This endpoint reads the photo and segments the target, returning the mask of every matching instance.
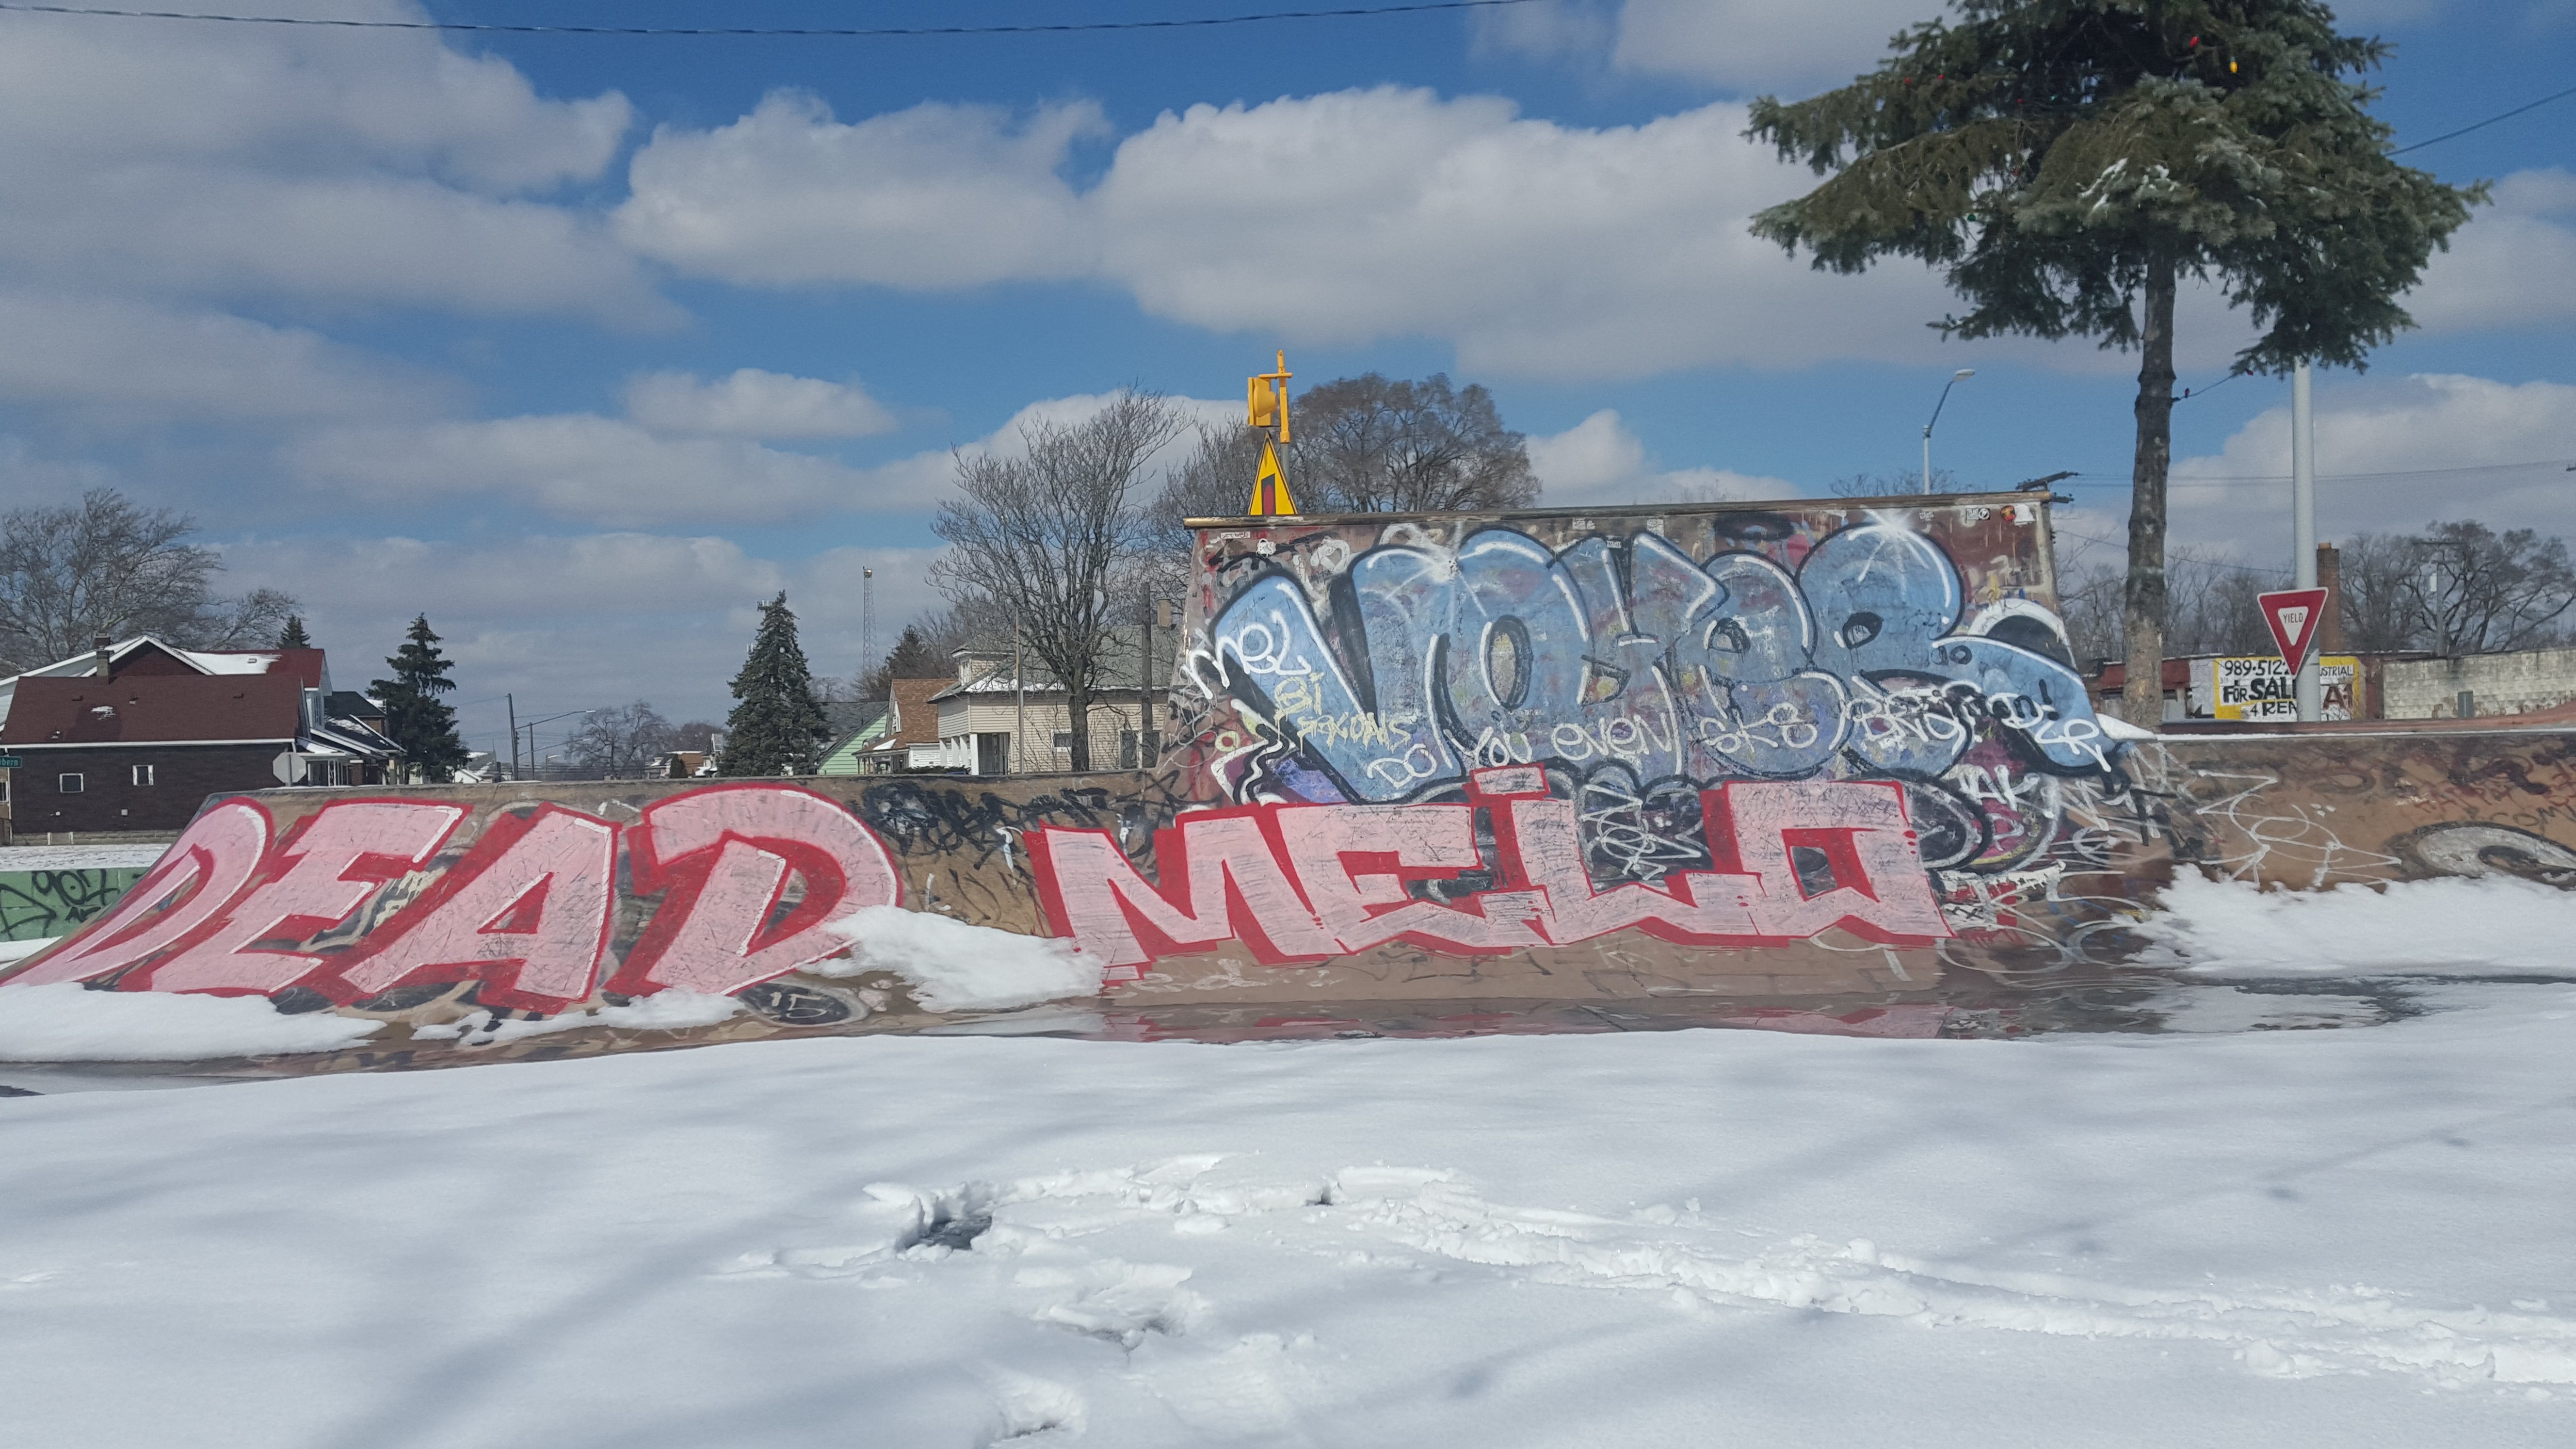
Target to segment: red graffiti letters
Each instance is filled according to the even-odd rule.
[[[257,803],[235,799],[203,812],[144,877],[105,916],[90,924],[77,940],[5,983],[11,985],[35,985],[100,977],[152,959],[195,931],[246,887],[265,857],[271,834],[270,817]]]
[[[1900,786],[1882,782],[1731,782],[1701,795],[1713,858],[1725,869],[1676,872],[1669,891],[1638,883],[1597,890],[1585,871],[1576,803],[1547,797],[1544,774],[1532,768],[1476,771],[1471,788],[1492,814],[1501,887],[1442,902],[1416,897],[1407,882],[1453,879],[1488,866],[1475,845],[1472,805],[1268,805],[1190,814],[1155,836],[1162,886],[1145,880],[1104,831],[1041,829],[1029,837],[1041,900],[1055,930],[1102,960],[1113,979],[1131,979],[1155,958],[1242,940],[1262,962],[1285,964],[1401,940],[1451,954],[1483,954],[1578,942],[1632,927],[1674,942],[1739,947],[1785,944],[1837,928],[1882,944],[1928,944],[1950,935],[1919,857]]]
[[[337,982],[315,982],[336,1000],[356,1001],[415,980],[482,979],[477,999],[486,1005],[553,1011],[589,996],[614,922],[616,829],[606,822],[550,804],[529,815],[500,817],[453,870],[338,966]]]
[[[333,803],[302,823],[279,847],[271,865],[212,925],[210,933],[195,939],[172,958],[147,968],[149,989],[227,994],[266,994],[291,985],[324,963],[324,957],[275,948],[278,943],[302,942],[347,920],[380,887],[426,862],[468,813],[463,806],[402,801],[370,800]]]
[[[1142,878],[1108,834],[1089,830],[1043,829],[1027,837],[1041,899],[1057,934],[1071,936],[1103,961],[1110,979],[1130,979],[1157,956],[1203,950],[1229,940],[1245,940],[1262,960],[1274,963],[1320,959],[1339,953],[1340,945],[1318,923],[1278,861],[1283,852],[1268,826],[1265,807],[1194,812],[1154,837],[1162,875],[1178,893],[1177,899]]]
[[[648,807],[629,844],[639,892],[669,891],[669,898],[617,977],[618,989],[640,995],[669,986],[709,994],[727,994],[831,955],[848,945],[828,928],[867,907],[901,904],[901,881],[881,841],[840,804],[807,792],[768,786],[715,787],[665,799]],[[803,878],[803,898],[779,920],[791,870]]]
[[[863,908],[902,903],[902,882],[882,841],[841,803],[789,785],[739,784],[660,799],[629,828],[554,803],[501,809],[462,846],[451,844],[470,813],[463,804],[399,799],[334,800],[272,845],[271,818],[257,802],[235,798],[210,807],[116,908],[54,954],[0,987],[115,977],[119,989],[243,995],[306,987],[341,1005],[361,1004],[399,986],[473,981],[479,1005],[555,1012],[600,992],[617,936],[622,848],[627,896],[648,898],[642,929],[606,984],[633,996],[671,988],[729,994],[838,952],[848,944],[829,927]]]

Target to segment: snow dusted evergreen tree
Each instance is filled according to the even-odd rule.
[[[726,776],[763,776],[814,771],[830,738],[830,729],[816,695],[808,662],[798,641],[796,621],[783,592],[774,600],[759,606],[762,618],[746,664],[730,685],[738,703],[728,716],[726,746],[719,762],[719,773]]]
[[[386,711],[387,733],[401,747],[405,761],[424,782],[439,783],[449,780],[454,770],[465,762],[468,753],[455,731],[453,709],[437,697],[457,686],[446,676],[451,664],[437,647],[440,639],[422,614],[407,631],[408,642],[386,661],[393,671],[392,679],[372,681],[369,693]]]

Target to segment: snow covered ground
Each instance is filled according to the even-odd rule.
[[[2427,1013],[2381,1028],[2226,1035],[2065,1036],[2023,1042],[1862,1040],[1734,1031],[1218,1046],[967,1037],[838,1038],[448,1071],[0,1101],[0,1421],[9,1443],[99,1446],[419,1446],[1532,1445],[2559,1445],[2576,1439],[2576,986],[2456,983],[2414,988]]]
[[[0,872],[114,869],[143,869],[153,865],[166,850],[166,844],[149,842],[67,846],[0,846]]]

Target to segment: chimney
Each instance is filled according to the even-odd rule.
[[[102,634],[94,637],[95,659],[93,672],[96,677],[105,678],[109,676],[111,671],[111,653],[113,641],[111,636]]]
[[[2318,585],[2326,591],[2323,617],[2319,623],[2319,634],[2316,650],[2319,656],[2344,653],[2344,643],[2339,580],[2339,550],[2331,544],[2319,544],[2316,550],[2316,576]]]

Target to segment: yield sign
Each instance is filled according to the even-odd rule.
[[[2328,594],[2324,587],[2260,593],[2257,597],[2258,606],[2281,656],[2291,673],[2296,674],[2304,667],[2322,622]]]

